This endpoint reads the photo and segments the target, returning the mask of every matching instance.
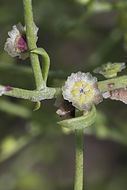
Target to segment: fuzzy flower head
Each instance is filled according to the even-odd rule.
[[[82,111],[83,110],[88,110],[90,109],[92,104],[97,104],[102,101],[102,95],[101,95],[97,85],[97,78],[92,76],[90,73],[85,73],[79,72],[77,73],[72,73],[71,76],[69,76],[66,82],[64,87],[62,87],[63,95],[64,99],[70,101],[68,102],[72,102],[72,105],[76,107],[78,109]]]
[[[100,67],[97,68],[92,72],[102,74],[105,78],[109,78],[116,77],[118,72],[121,72],[125,67],[126,69],[125,63],[112,63],[108,62],[110,63],[105,64]]]
[[[13,26],[12,30],[8,32],[9,37],[6,42],[5,45],[4,50],[7,51],[10,56],[14,57],[18,56],[21,59],[27,59],[25,58],[29,57],[27,42],[26,35],[26,27],[22,27],[24,26],[20,23],[17,23],[19,24]],[[36,25],[34,23],[34,33],[36,41],[37,41],[38,37],[37,36],[38,29]]]

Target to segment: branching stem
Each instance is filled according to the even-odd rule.
[[[4,94],[5,95],[6,95],[18,98],[26,99],[34,101],[32,97],[34,96],[36,100],[36,101],[34,102],[39,101],[46,99],[52,99],[61,96],[62,92],[61,88],[50,88],[46,87],[46,88],[40,91],[41,90],[33,90],[35,91],[30,90],[26,90],[17,88],[12,88],[14,89],[8,92],[7,90]],[[117,77],[115,78],[102,81],[98,82],[98,86],[101,92],[102,93],[106,91],[114,90],[119,88],[123,88],[127,87],[127,76],[120,76],[122,77]]]
[[[5,91],[4,95],[5,95],[18,98],[26,99],[31,101],[36,102],[46,99],[52,99],[58,97],[61,93],[61,89],[59,88],[50,88],[46,87],[45,89],[40,91],[32,90],[18,89],[20,88],[13,88],[13,90],[9,91]]]
[[[31,50],[37,48],[36,43],[34,32],[34,24],[33,20],[32,5],[32,0],[23,0],[24,8],[25,23],[26,27],[26,33],[28,46],[29,50]],[[35,79],[36,85],[37,90],[40,90],[44,88],[45,87],[45,83],[42,76],[40,65],[38,57],[39,56],[35,54],[30,52],[30,58],[33,71]]]

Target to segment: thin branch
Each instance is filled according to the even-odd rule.
[[[58,97],[56,96],[60,96],[61,92],[61,89],[59,88],[48,88],[48,87],[40,91],[32,90],[28,90],[16,88],[12,88],[14,89],[10,91],[7,91],[3,94],[5,95],[18,98],[25,99],[35,102],[36,102],[47,99],[52,99]]]
[[[83,152],[84,148],[83,146],[84,142],[83,144],[83,139],[84,135],[83,130],[75,130],[75,175],[74,186],[74,190],[83,190]]]
[[[34,26],[32,10],[32,0],[23,0],[24,8],[25,23],[26,27],[26,33],[28,46],[29,50],[31,50],[37,48],[36,43],[35,37],[34,34]],[[42,76],[40,65],[38,57],[38,55],[31,53],[30,54],[30,58],[31,62],[34,75],[35,79],[36,85],[37,90],[40,90],[44,88],[45,87],[45,83]]]
[[[26,99],[30,100],[34,102],[40,101],[46,99],[52,99],[58,97],[62,95],[62,91],[61,88],[52,88],[46,87],[46,88],[40,91],[36,90],[26,90],[17,88],[13,88],[13,90],[4,92],[4,95],[10,96],[18,98]],[[98,82],[98,86],[101,92],[102,93],[106,91],[114,90],[119,88],[123,88],[127,87],[127,75],[125,76],[117,77],[115,78],[102,81]]]

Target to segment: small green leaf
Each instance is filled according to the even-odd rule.
[[[38,100],[38,103],[37,101],[33,110],[34,111],[40,110],[39,109],[41,105],[41,104]]]
[[[45,83],[47,80],[48,75],[50,64],[50,59],[46,51],[42,48],[38,48],[31,50],[31,53],[34,53],[42,56],[43,62],[42,73]]]
[[[57,123],[63,127],[68,128],[72,130],[79,129],[83,129],[90,126],[95,122],[96,116],[96,109],[94,105],[93,105],[91,109],[87,115],[86,116],[82,116],[71,119],[65,120],[63,120]]]

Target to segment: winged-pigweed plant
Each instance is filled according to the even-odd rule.
[[[94,72],[101,74],[107,79],[103,81],[98,82],[96,77],[94,77],[89,73],[84,73],[80,72],[76,73],[72,73],[67,79],[64,86],[62,88],[58,88],[48,87],[47,84],[48,75],[50,64],[50,59],[46,51],[42,48],[38,48],[36,45],[38,28],[36,26],[33,21],[32,4],[32,0],[23,0],[25,21],[25,28],[20,24],[13,26],[13,30],[8,33],[10,37],[7,41],[5,45],[5,50],[12,56],[17,56],[22,59],[25,59],[26,57],[30,57],[31,65],[32,67],[36,85],[36,90],[28,90],[6,86],[0,86],[0,96],[4,95],[19,98],[26,99],[36,103],[35,110],[39,109],[41,105],[40,101],[47,99],[52,99],[56,98],[56,104],[59,108],[56,112],[64,119],[57,124],[75,133],[75,169],[74,190],[83,190],[83,151],[84,143],[83,145],[84,130],[86,127],[90,127],[96,120],[96,110],[95,105],[102,102],[103,98],[107,98],[119,100],[127,104],[127,76],[123,76],[117,77],[117,73],[126,67],[124,63],[110,63],[106,64],[101,67],[95,69]],[[41,55],[43,60],[43,65],[41,70],[41,68],[38,56]],[[75,115],[75,110],[80,110],[81,115],[79,116]],[[91,6],[90,13],[93,12],[94,7]],[[101,11],[104,8],[111,8],[107,6],[101,7]],[[95,11],[96,9],[96,3],[95,5]]]

